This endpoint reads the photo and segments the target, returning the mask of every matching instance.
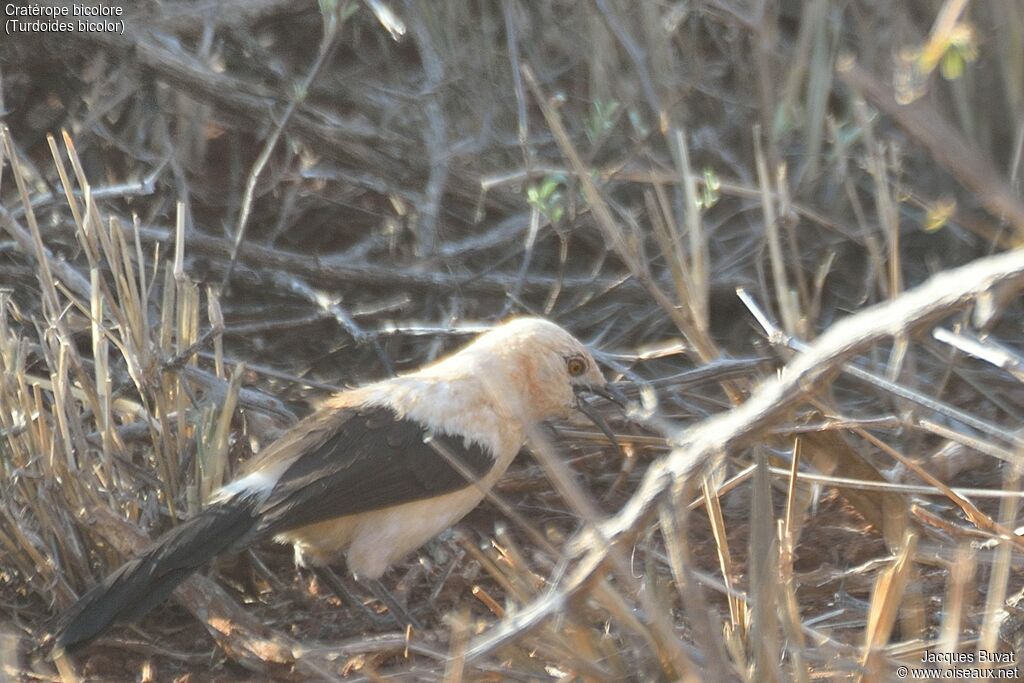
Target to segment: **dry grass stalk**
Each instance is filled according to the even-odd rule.
[[[895,558],[892,566],[880,573],[874,585],[865,634],[864,654],[861,663],[865,670],[865,679],[870,680],[878,680],[882,675],[882,660],[879,651],[889,640],[896,622],[897,615],[911,576],[912,560],[917,543],[917,537],[909,532],[899,553]]]
[[[796,333],[800,320],[798,312],[800,306],[795,297],[795,291],[790,288],[779,231],[779,219],[771,190],[771,178],[762,148],[760,129],[755,127],[753,134],[755,145],[755,160],[761,192],[761,204],[764,217],[765,230],[777,304],[781,315],[785,331],[791,335]]]
[[[999,518],[1000,524],[994,525],[1001,530],[1000,544],[996,551],[994,564],[989,579],[988,591],[986,597],[985,616],[979,638],[978,649],[988,652],[996,651],[998,644],[1000,620],[1000,613],[1007,595],[1013,544],[1009,541],[1016,541],[1021,537],[1010,531],[1008,523],[1012,524],[1020,505],[1019,500],[1014,498],[1003,498],[1000,502]],[[1007,468],[1004,479],[1004,491],[1021,491],[1021,468],[1016,465]]]
[[[849,61],[842,63],[839,74],[843,80],[865,96],[876,106],[895,118],[907,131],[927,147],[933,158],[973,192],[996,216],[1003,217],[1012,225],[1019,243],[1021,233],[1024,229],[1024,205],[989,161],[978,153],[965,138],[925,101],[918,100],[910,104],[898,104],[894,94],[853,63]]]

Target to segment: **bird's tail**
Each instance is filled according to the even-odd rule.
[[[102,633],[116,621],[130,621],[140,618],[170,595],[177,586],[216,555],[238,546],[252,530],[255,520],[252,500],[237,497],[213,505],[191,519],[170,530],[159,538],[149,550],[126,563],[86,593],[69,609],[57,636],[56,645],[68,651],[84,646]]]

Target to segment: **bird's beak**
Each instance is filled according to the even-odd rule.
[[[592,394],[600,396],[624,408],[627,400],[620,390],[613,385],[607,384],[603,386],[588,386],[582,385],[574,389],[577,397],[575,408],[589,418],[618,450],[620,455],[623,455],[621,447],[614,433],[599,412],[590,406],[583,397],[583,394]]]
[[[580,391],[584,393],[591,393],[602,397],[616,404],[621,408],[625,409],[628,400],[621,390],[614,384],[609,383],[602,386],[595,386],[581,387]]]

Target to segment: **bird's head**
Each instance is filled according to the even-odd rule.
[[[558,325],[542,318],[524,317],[510,320],[486,332],[453,358],[464,362],[466,367],[479,374],[491,394],[523,418],[532,421],[567,417],[575,410],[580,410],[593,420],[595,416],[581,397],[585,393],[593,393],[620,403],[621,396],[607,383],[591,353],[584,344]]]

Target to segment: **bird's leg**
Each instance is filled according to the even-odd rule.
[[[418,630],[424,630],[422,624],[403,606],[398,601],[379,580],[373,579],[364,579],[359,582],[369,588],[376,598],[380,600],[387,608],[393,619],[398,623],[400,627],[405,628],[407,624],[411,625]]]
[[[310,568],[318,580],[322,583],[344,604],[352,604],[358,608],[375,624],[391,623],[394,619],[393,615],[383,616],[375,612],[364,604],[345,584],[343,580],[339,577],[327,566],[314,566]]]

